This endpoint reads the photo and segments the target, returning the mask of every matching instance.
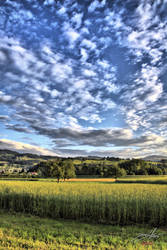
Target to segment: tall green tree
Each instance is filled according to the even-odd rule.
[[[52,175],[52,170],[51,166],[52,168],[53,161],[49,160],[48,161],[44,161],[40,162],[37,166],[38,170],[38,174],[44,177],[51,177]]]
[[[61,180],[59,179],[64,179],[64,182],[67,178],[68,179],[75,177],[75,168],[73,164],[72,160],[50,160],[48,161],[39,163],[38,166],[38,173],[45,177],[53,177],[57,178],[58,183]]]
[[[63,179],[64,177],[65,170],[63,166],[60,166],[62,165],[58,162],[54,161],[51,167],[51,173],[52,177],[56,177],[59,184],[60,179]]]
[[[67,179],[74,178],[76,176],[75,172],[75,168],[72,160],[66,160],[62,162],[62,166],[64,170],[64,177],[63,175],[64,181]]]

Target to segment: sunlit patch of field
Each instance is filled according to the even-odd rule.
[[[113,178],[72,178],[74,179],[70,179],[67,181],[74,182],[115,182],[115,179]]]

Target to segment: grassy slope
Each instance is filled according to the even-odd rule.
[[[152,228],[145,226],[132,226],[122,227],[106,225],[89,224],[68,220],[59,220],[43,219],[38,217],[19,214],[9,214],[0,210],[1,221],[0,226],[0,249],[70,249],[122,249],[136,249],[140,250],[147,249],[167,249],[167,232],[163,229],[157,229],[156,234],[161,236],[158,239],[149,241],[149,245],[143,245],[142,241],[132,240],[141,233],[150,233]]]

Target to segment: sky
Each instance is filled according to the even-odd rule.
[[[2,0],[0,4],[0,149],[9,149],[18,151],[48,155],[69,156],[112,156],[125,158],[140,157],[151,155],[160,155],[167,156],[167,16],[166,12],[167,6],[167,0],[117,0],[113,1],[67,0],[62,1],[46,0]]]

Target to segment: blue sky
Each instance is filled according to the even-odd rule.
[[[6,148],[16,150],[20,152],[32,152],[42,154],[60,155],[64,156],[91,155],[125,157],[141,157],[153,154],[159,154],[167,156],[167,133],[166,129],[167,123],[167,85],[166,81],[167,67],[167,20],[166,15],[167,1],[152,0],[100,1],[78,1],[66,0],[62,1],[46,0],[37,1],[33,0],[0,1],[0,148]]]

